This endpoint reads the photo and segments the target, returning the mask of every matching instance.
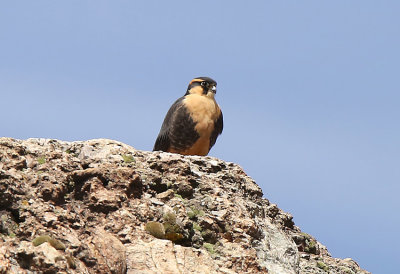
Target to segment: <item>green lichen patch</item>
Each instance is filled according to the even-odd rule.
[[[151,221],[146,224],[145,230],[153,236],[160,239],[164,239],[165,237],[165,230],[163,224],[153,221]]]
[[[32,242],[32,243],[34,246],[38,246],[45,242],[48,242],[51,238],[50,236],[46,235],[41,235],[43,236],[39,236],[35,238]]]
[[[47,242],[56,249],[59,250],[65,250],[66,248],[64,244],[60,241],[51,237],[48,235],[43,235],[36,237],[32,242],[32,243],[34,246],[38,246],[44,243],[45,242]]]
[[[202,231],[202,228],[198,223],[194,222],[193,225],[193,229],[198,231]]]
[[[354,274],[356,273],[349,268],[347,267],[340,267],[340,271],[342,271],[339,273],[348,274]]]
[[[163,224],[165,231],[165,238],[170,240],[174,242],[177,242],[184,238],[183,233],[183,229],[176,221],[176,214],[173,212],[168,212],[164,214],[163,219],[164,223]]]
[[[37,160],[40,165],[44,164],[46,162],[46,158],[43,156],[41,156],[37,158]]]
[[[190,211],[187,212],[188,217],[191,219],[196,219],[198,217],[203,216],[205,215],[204,211],[203,211],[200,209],[193,207],[191,207]]]
[[[176,214],[170,211],[170,212],[165,213],[163,216],[164,223],[171,224],[176,224]]]
[[[329,268],[325,263],[321,261],[317,261],[317,267],[321,269],[326,272],[329,272]]]
[[[316,241],[315,241],[311,239],[307,240],[306,243],[307,244],[304,248],[304,251],[308,253],[315,254],[317,254],[317,245]]]
[[[303,251],[307,253],[319,255],[319,250],[317,242],[312,236],[306,233],[303,232],[299,234],[301,235],[303,239],[302,240]]]
[[[167,232],[180,232],[180,227],[176,222],[176,214],[172,212],[167,212],[169,213],[164,214],[163,218],[164,222],[163,224],[166,231]]]
[[[175,192],[174,196],[177,198],[181,199],[183,202],[184,198],[179,194],[176,194]],[[168,183],[167,182],[167,184],[168,184]],[[169,186],[168,185],[168,187],[169,187]]]
[[[52,245],[55,249],[60,250],[65,250],[66,248],[64,244],[60,241],[56,239],[51,238],[50,241],[48,241],[50,245]]]
[[[134,155],[126,154],[125,155],[121,155],[123,159],[124,162],[126,163],[130,163],[135,162],[135,160],[133,156]]]
[[[308,238],[308,239],[313,237],[309,234],[304,232],[299,233],[306,238]]]
[[[152,221],[148,222],[145,229],[152,235],[157,238],[163,239],[167,239],[173,242],[177,242],[183,239],[184,237],[183,233],[183,229],[180,225],[176,223],[176,214],[173,212],[168,212],[163,215],[163,223]]]
[[[212,255],[216,254],[215,247],[213,244],[209,243],[204,243],[203,246],[208,252]]]
[[[166,233],[180,233],[182,232],[182,228],[177,224],[175,223],[176,224],[170,223],[164,223],[163,225]]]

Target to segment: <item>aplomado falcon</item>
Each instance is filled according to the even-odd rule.
[[[218,136],[222,133],[223,127],[223,116],[221,110],[214,97],[216,93],[217,82],[208,77],[197,77],[190,82],[185,95],[177,100],[171,107],[167,113],[154,146],[153,151],[162,151],[182,154],[185,155],[198,155],[203,156],[207,155],[211,148],[215,143]]]

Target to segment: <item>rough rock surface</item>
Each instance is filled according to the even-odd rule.
[[[127,145],[115,141],[102,139],[79,142],[67,142],[45,139],[29,139],[24,141],[0,137],[0,273],[218,273],[369,273],[360,268],[354,260],[332,258],[325,247],[315,239],[295,226],[291,215],[284,212],[264,198],[258,185],[237,165],[209,157],[185,156],[167,153],[138,151]]]

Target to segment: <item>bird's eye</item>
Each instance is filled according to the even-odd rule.
[[[201,86],[206,87],[208,87],[208,83],[204,81],[205,82],[201,82]]]

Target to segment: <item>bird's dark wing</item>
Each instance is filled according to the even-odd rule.
[[[215,143],[218,136],[219,135],[222,133],[223,129],[223,115],[221,111],[221,114],[216,121],[214,125],[214,129],[212,133],[211,132],[210,141],[210,150],[212,147]]]
[[[182,102],[183,98],[183,96],[176,101],[174,103],[170,108],[165,117],[161,128],[153,148],[153,151],[167,151],[170,146],[170,139],[169,137],[170,129],[172,122],[172,118],[177,109]]]
[[[162,133],[160,132],[157,138],[153,148],[153,151],[167,151],[170,146],[170,142],[169,137],[167,133],[168,132]]]
[[[195,124],[187,111],[187,110],[182,101],[183,101],[184,97],[181,97],[172,105],[167,114],[165,118],[159,134],[157,138],[154,146],[153,151],[168,151],[171,147],[176,150],[184,150],[192,145],[199,137],[198,133],[195,130]]]

